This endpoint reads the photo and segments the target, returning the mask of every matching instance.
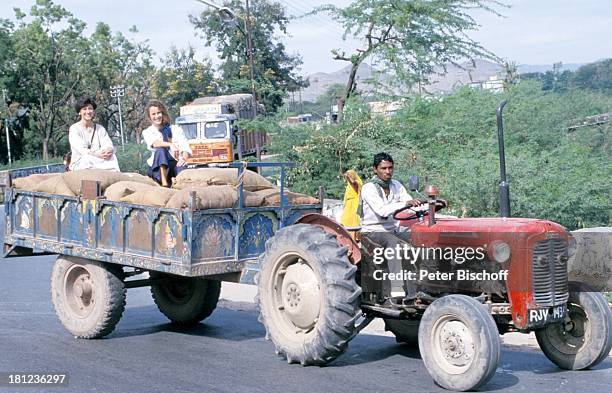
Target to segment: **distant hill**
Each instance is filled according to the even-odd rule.
[[[350,73],[351,66],[349,65],[339,70],[331,73],[318,72],[307,76],[310,82],[310,86],[302,91],[302,99],[305,101],[315,101],[317,97],[325,92],[329,86],[338,83],[344,85],[346,84]],[[365,63],[360,66],[356,76],[358,86],[361,86],[364,80],[373,78],[375,74],[375,71],[369,64]]]
[[[450,91],[457,87],[468,84],[472,82],[482,82],[501,71],[501,66],[495,63],[480,59],[475,61],[474,65],[470,62],[463,63],[462,68],[451,65],[447,66],[447,72],[443,75],[434,75],[430,78],[432,83],[424,88],[431,93],[438,92],[445,92]],[[302,99],[305,101],[314,101],[317,97],[325,92],[329,86],[337,83],[342,84],[346,84],[350,70],[350,65],[337,71],[329,73],[318,72],[307,76],[310,82],[310,86],[302,91]],[[366,63],[360,66],[357,74],[357,78],[358,89],[362,91],[368,91],[370,86],[365,81],[376,76],[376,70]],[[554,67],[552,65],[519,65],[519,74],[527,73],[551,71]],[[567,70],[574,71],[584,64],[563,64],[562,70]],[[442,72],[441,66],[437,71]]]

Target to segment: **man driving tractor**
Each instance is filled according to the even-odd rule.
[[[418,199],[413,199],[407,192],[404,186],[398,181],[393,179],[394,161],[390,154],[382,152],[375,155],[373,161],[373,170],[375,174],[369,182],[363,185],[361,192],[361,205],[362,223],[361,236],[381,247],[392,249],[410,242],[410,234],[408,229],[399,225],[399,221],[393,218],[393,213],[407,206],[415,207],[425,203]],[[416,286],[406,284],[404,280],[394,279],[391,283],[391,289],[389,303],[396,304],[416,299]],[[387,258],[389,273],[396,273],[398,277],[402,271],[402,260],[398,255]]]

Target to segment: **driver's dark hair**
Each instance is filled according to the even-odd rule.
[[[387,161],[391,163],[392,164],[394,164],[394,161],[390,154],[389,154],[385,152],[381,152],[376,154],[375,153],[373,160],[373,167],[377,168],[379,164],[383,161]]]

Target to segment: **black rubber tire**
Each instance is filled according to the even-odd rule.
[[[155,284],[151,285],[151,293],[154,301],[160,311],[171,321],[175,324],[183,326],[189,326],[194,325],[211,315],[216,307],[220,295],[221,285],[220,281],[197,278],[190,278],[165,274],[157,272],[149,272],[151,279],[172,277],[165,281],[159,284]]]
[[[449,295],[438,299],[428,306],[423,315],[419,329],[419,347],[421,356],[429,373],[438,385],[448,390],[463,391],[476,389],[486,383],[494,375],[499,361],[500,351],[500,342],[498,330],[493,319],[484,305],[472,298],[464,295]]]
[[[84,259],[66,256],[59,256],[53,267],[51,275],[51,297],[57,316],[64,327],[77,338],[92,339],[104,337],[112,332],[119,321],[125,308],[126,292],[123,280],[123,271],[120,266]]]
[[[390,332],[394,334],[398,343],[404,343],[410,346],[418,347],[418,334],[420,322],[419,320],[411,320],[389,319],[383,319],[385,323],[385,330]]]
[[[573,329],[566,332],[564,323],[558,324],[551,324],[541,329],[535,331],[536,338],[540,347],[548,359],[561,368],[569,370],[580,370],[594,367],[608,356],[612,347],[612,317],[609,305],[601,293],[597,292],[586,284],[575,282],[569,282],[568,314],[573,321]]]
[[[334,236],[315,226],[303,224],[298,224],[283,228],[267,241],[264,254],[260,256],[261,271],[258,277],[258,290],[257,302],[260,312],[259,319],[266,328],[266,337],[274,343],[277,354],[286,358],[288,363],[299,363],[303,365],[323,365],[335,359],[346,350],[348,343],[353,337],[356,321],[361,314],[360,307],[361,288],[357,285],[355,279],[356,267],[349,262],[346,248],[339,246]],[[293,318],[290,310],[280,309],[283,299],[291,292],[277,289],[285,286],[293,288],[298,303],[304,297],[303,303],[293,307]],[[288,276],[293,273],[280,273],[284,268],[286,272],[297,269],[304,269],[311,279],[308,285],[295,284]],[[301,325],[295,322],[294,318],[303,318],[307,321]],[[314,307],[306,306],[311,299]],[[303,316],[313,313],[313,318]]]

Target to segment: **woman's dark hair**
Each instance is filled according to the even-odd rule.
[[[75,103],[74,108],[77,114],[79,114],[81,109],[89,105],[91,105],[95,111],[96,107],[97,109],[97,105],[96,103],[92,98],[88,97],[83,97]]]
[[[162,126],[169,125],[171,124],[171,122],[167,109],[163,103],[161,101],[157,100],[153,100],[149,101],[145,108],[145,113],[146,117],[150,120],[150,109],[151,107],[155,107],[159,109],[159,110],[162,114],[163,118],[163,122]]]
[[[389,154],[385,152],[380,152],[382,153],[378,153],[374,156],[373,163],[373,167],[377,168],[379,164],[383,161],[387,161],[391,163],[392,164],[394,164],[394,161],[390,154]]]

